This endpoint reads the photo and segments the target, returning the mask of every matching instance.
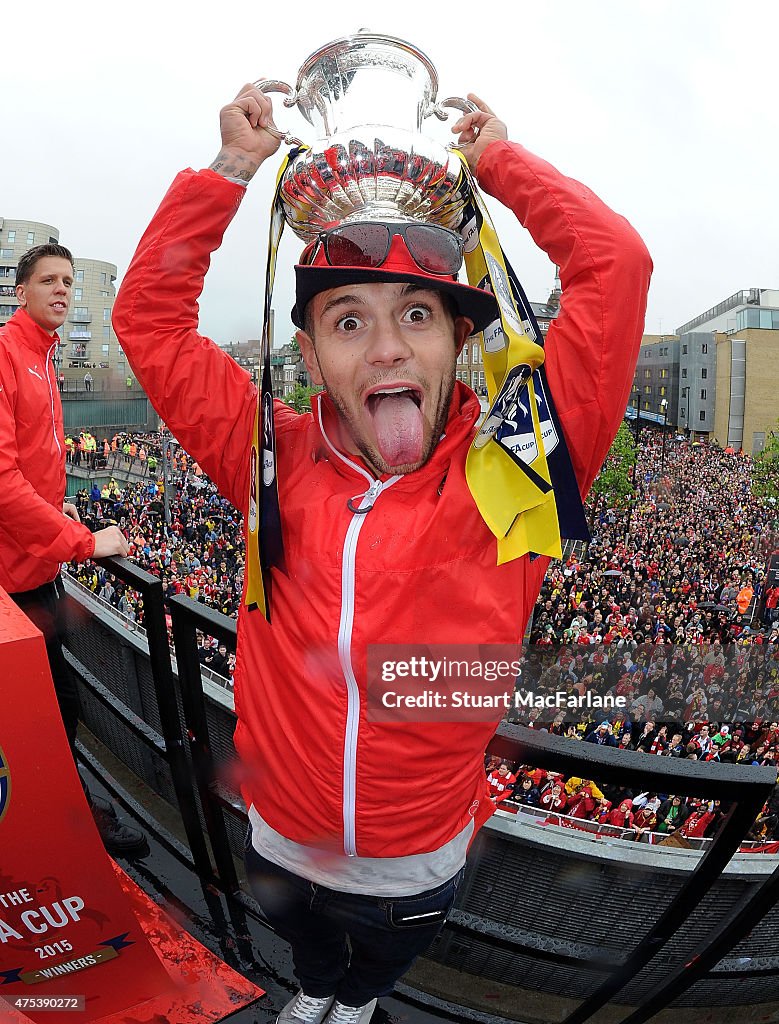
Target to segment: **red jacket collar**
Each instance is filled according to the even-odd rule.
[[[53,344],[60,344],[60,339],[57,332],[50,334],[37,324],[25,309],[20,306],[5,326],[14,328],[19,331],[25,344],[35,352],[45,355]]]

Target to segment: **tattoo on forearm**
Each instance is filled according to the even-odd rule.
[[[249,158],[234,153],[228,152],[222,149],[209,168],[222,176],[250,181],[258,168],[258,164]]]

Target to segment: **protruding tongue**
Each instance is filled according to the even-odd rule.
[[[421,410],[408,392],[372,398],[374,423],[379,451],[387,463],[392,466],[418,462],[422,458],[423,444],[423,424]]]

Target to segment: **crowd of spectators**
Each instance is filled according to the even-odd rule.
[[[183,594],[230,616],[236,616],[242,591],[244,560],[241,516],[183,450],[174,443],[167,445],[164,455],[161,434],[117,435],[111,441],[98,442],[99,450],[108,445],[107,468],[117,473],[101,486],[94,483],[77,491],[74,498],[82,519],[93,529],[116,523],[130,542],[129,557],[141,568],[163,580],[165,597]],[[69,567],[70,574],[132,622],[144,625],[143,598],[104,568],[89,560]],[[200,637],[201,663],[230,680],[235,658],[210,637]],[[164,476],[169,480],[168,502],[170,525],[165,521]],[[167,459],[168,473],[163,475],[163,458]]]
[[[594,496],[588,504],[593,537],[584,555],[571,554],[565,562],[551,564],[535,612],[530,643],[545,645],[568,643],[582,645],[669,642],[694,645],[719,638],[723,643],[779,621],[775,607],[769,624],[767,615],[757,622],[737,615],[741,605],[749,613],[753,597],[760,598],[767,555],[779,549],[779,508],[773,499],[757,500],[751,493],[751,458],[725,452],[717,446],[667,438],[664,447],[661,433],[644,429],[635,473],[639,491],[629,510],[611,507],[607,496]]]
[[[708,839],[715,836],[723,821],[727,808],[717,799],[702,799],[670,793],[640,792],[620,785],[602,785],[591,779],[571,777],[525,764],[515,764],[491,755],[485,762],[491,798],[501,809],[515,812],[524,807],[536,809],[544,820],[592,830],[592,824],[621,839],[685,845],[690,840]],[[762,808],[746,837],[747,842],[779,853],[779,793],[775,792]],[[694,740],[685,745],[683,734],[673,737],[677,742],[652,751],[650,738],[644,747],[634,748],[630,742],[619,746],[672,757],[699,756],[700,750]],[[684,753],[693,747],[697,748],[695,753]],[[591,732],[584,737],[585,741],[595,733]],[[738,763],[754,763],[747,759]]]
[[[586,551],[551,565],[538,599],[528,639],[521,689],[541,696],[556,693],[624,698],[624,707],[599,713],[552,712],[527,704],[509,713],[513,721],[583,741],[658,756],[779,767],[779,617],[776,587],[765,586],[768,557],[779,550],[779,509],[774,499],[757,500],[751,493],[751,460],[743,455],[645,430],[636,466],[637,496],[628,510],[610,506],[607,496],[594,497],[588,505],[594,535]],[[618,787],[600,787],[591,780],[568,779],[525,765],[500,765],[493,759],[486,762],[493,798],[612,826],[626,839],[675,834],[685,839],[711,837],[720,825],[723,812],[717,801],[702,801],[672,794],[638,793]],[[747,838],[764,844],[779,840],[779,795],[764,806]]]

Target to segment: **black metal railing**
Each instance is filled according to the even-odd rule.
[[[153,685],[160,723],[161,734],[142,722],[132,710],[101,686],[98,680],[86,678],[82,668],[75,664],[74,658],[66,651],[66,658],[98,701],[147,746],[159,754],[168,764],[180,814],[196,870],[205,878],[212,873],[205,836],[198,816],[192,782],[192,773],[187,759],[185,739],[182,733],[176,697],[167,631],[162,585],[158,578],[140,569],[126,558],[109,558],[102,563],[118,578],[141,595],[145,613],[145,625]]]
[[[729,807],[716,837],[658,919],[627,956],[617,964],[596,990],[565,1018],[564,1024],[582,1024],[604,1006],[642,970],[672,938],[715,883],[737,850],[776,782],[776,769],[651,757],[639,752],[626,751],[614,752],[594,744],[576,744],[565,738],[503,723],[490,746],[490,751],[510,759],[561,772],[566,776],[576,776],[631,788],[718,800]],[[628,1019],[633,1024],[649,1019],[661,1006],[646,1015],[643,1007],[654,1006],[667,981],[662,981]],[[674,998],[701,976],[688,964],[675,982]],[[770,878],[776,878],[770,891],[779,884],[779,867]],[[740,940],[740,934],[724,948],[725,953]]]
[[[170,606],[178,675],[188,740],[199,796],[219,878],[224,889],[231,894],[239,891],[239,886],[229,842],[224,815],[225,806],[229,806],[234,812],[240,810],[234,797],[225,793],[217,778],[209,733],[204,694],[197,647],[197,629],[221,641],[234,651],[236,643],[237,626],[234,620],[189,598],[177,596],[171,599]]]

